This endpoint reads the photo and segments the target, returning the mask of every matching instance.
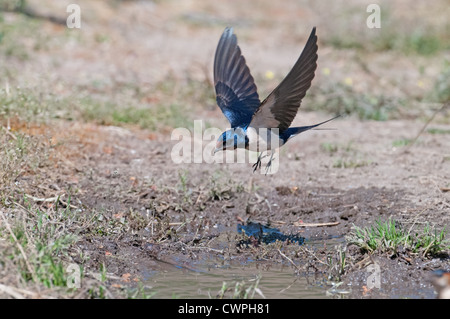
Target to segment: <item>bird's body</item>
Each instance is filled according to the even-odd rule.
[[[223,133],[217,142],[216,151],[243,148],[259,152],[272,151],[272,160],[274,150],[282,146],[291,138],[304,131],[312,129],[333,119],[315,125],[298,127],[289,127],[296,115],[302,100],[310,86],[317,66],[317,37],[313,29],[302,53],[292,69],[284,79],[263,102],[260,102],[256,86],[239,48],[236,37],[233,33],[232,28],[226,28],[218,44],[215,56],[214,67],[214,81],[218,105],[227,119],[231,122],[231,129]],[[261,155],[254,166],[255,170],[261,165]],[[267,166],[270,167],[271,160]]]

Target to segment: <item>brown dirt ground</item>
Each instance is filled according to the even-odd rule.
[[[69,156],[61,157],[48,182],[57,184],[59,189],[77,189],[72,199],[74,204],[79,203],[86,209],[95,209],[117,218],[127,215],[132,210],[143,214],[143,221],[138,220],[130,233],[83,242],[80,246],[94,268],[103,262],[109,271],[119,277],[126,272],[138,277],[147,269],[162,270],[169,265],[178,265],[189,269],[202,260],[206,262],[218,254],[214,249],[228,248],[220,255],[239,258],[244,261],[258,254],[263,257],[261,263],[286,263],[273,247],[260,246],[247,249],[237,247],[236,228],[238,224],[250,220],[272,225],[287,234],[299,234],[309,239],[343,238],[351,229],[352,225],[363,226],[374,224],[375,220],[392,218],[408,225],[430,223],[439,228],[449,226],[449,195],[440,190],[446,183],[446,175],[435,175],[436,170],[448,175],[448,161],[443,160],[450,143],[430,134],[421,135],[420,146],[413,145],[409,150],[392,148],[392,140],[397,136],[406,136],[418,130],[422,124],[408,121],[368,122],[347,118],[335,122],[336,131],[313,131],[297,138],[288,145],[286,154],[281,155],[279,171],[275,175],[253,174],[250,164],[193,164],[173,165],[169,154],[172,142],[151,138],[145,133],[122,128],[93,125],[66,124],[64,132],[66,142],[61,146]],[[347,253],[353,265],[342,278],[351,288],[351,297],[427,297],[419,292],[431,288],[429,277],[432,270],[448,267],[448,259],[412,258],[406,253],[395,258],[386,254],[374,255],[382,270],[382,289],[368,292],[364,287],[368,274],[365,269],[374,259],[364,259],[356,248],[349,247]],[[320,143],[327,141],[346,145],[349,141],[370,160],[370,164],[355,168],[333,168],[335,157],[321,150]],[[320,261],[324,260],[334,248],[324,246],[312,255],[308,250],[301,251],[295,259],[305,273],[312,267],[320,273],[328,271]],[[211,176],[218,173],[222,176],[218,193],[224,197],[220,200],[211,199]],[[293,224],[300,221],[307,223],[339,222],[336,226],[299,228]],[[187,172],[187,196],[180,194],[179,172]],[[300,114],[306,124],[317,120],[317,114]],[[51,197],[56,194],[44,191],[32,195],[38,197]],[[211,247],[189,254],[186,247]],[[242,185],[241,191],[236,185]]]

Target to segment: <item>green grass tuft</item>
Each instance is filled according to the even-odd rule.
[[[427,224],[422,231],[413,233],[411,229],[407,230],[402,227],[399,223],[391,219],[385,221],[378,220],[373,226],[361,228],[354,225],[351,234],[346,238],[350,243],[359,246],[363,252],[371,253],[375,251],[387,251],[395,253],[400,249],[408,249],[413,253],[434,256],[441,252],[450,248],[449,242],[445,237],[445,228],[440,231],[434,230]]]

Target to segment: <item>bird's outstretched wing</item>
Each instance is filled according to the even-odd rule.
[[[257,128],[279,128],[280,134],[288,129],[295,117],[302,100],[310,86],[315,75],[315,71],[317,66],[317,43],[316,28],[314,27],[308,40],[299,58],[289,73],[283,80],[262,103],[260,107],[255,113],[251,121],[250,126]]]
[[[231,124],[231,128],[240,127],[246,127],[250,122],[253,115],[260,105],[260,102],[255,83],[253,78],[237,43],[237,38],[233,33],[233,28],[226,28],[219,41],[216,51],[214,65],[214,80],[217,104]]]

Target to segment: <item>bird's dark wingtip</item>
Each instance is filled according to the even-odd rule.
[[[227,26],[224,31],[223,34],[225,36],[231,36],[233,33],[233,27]]]

